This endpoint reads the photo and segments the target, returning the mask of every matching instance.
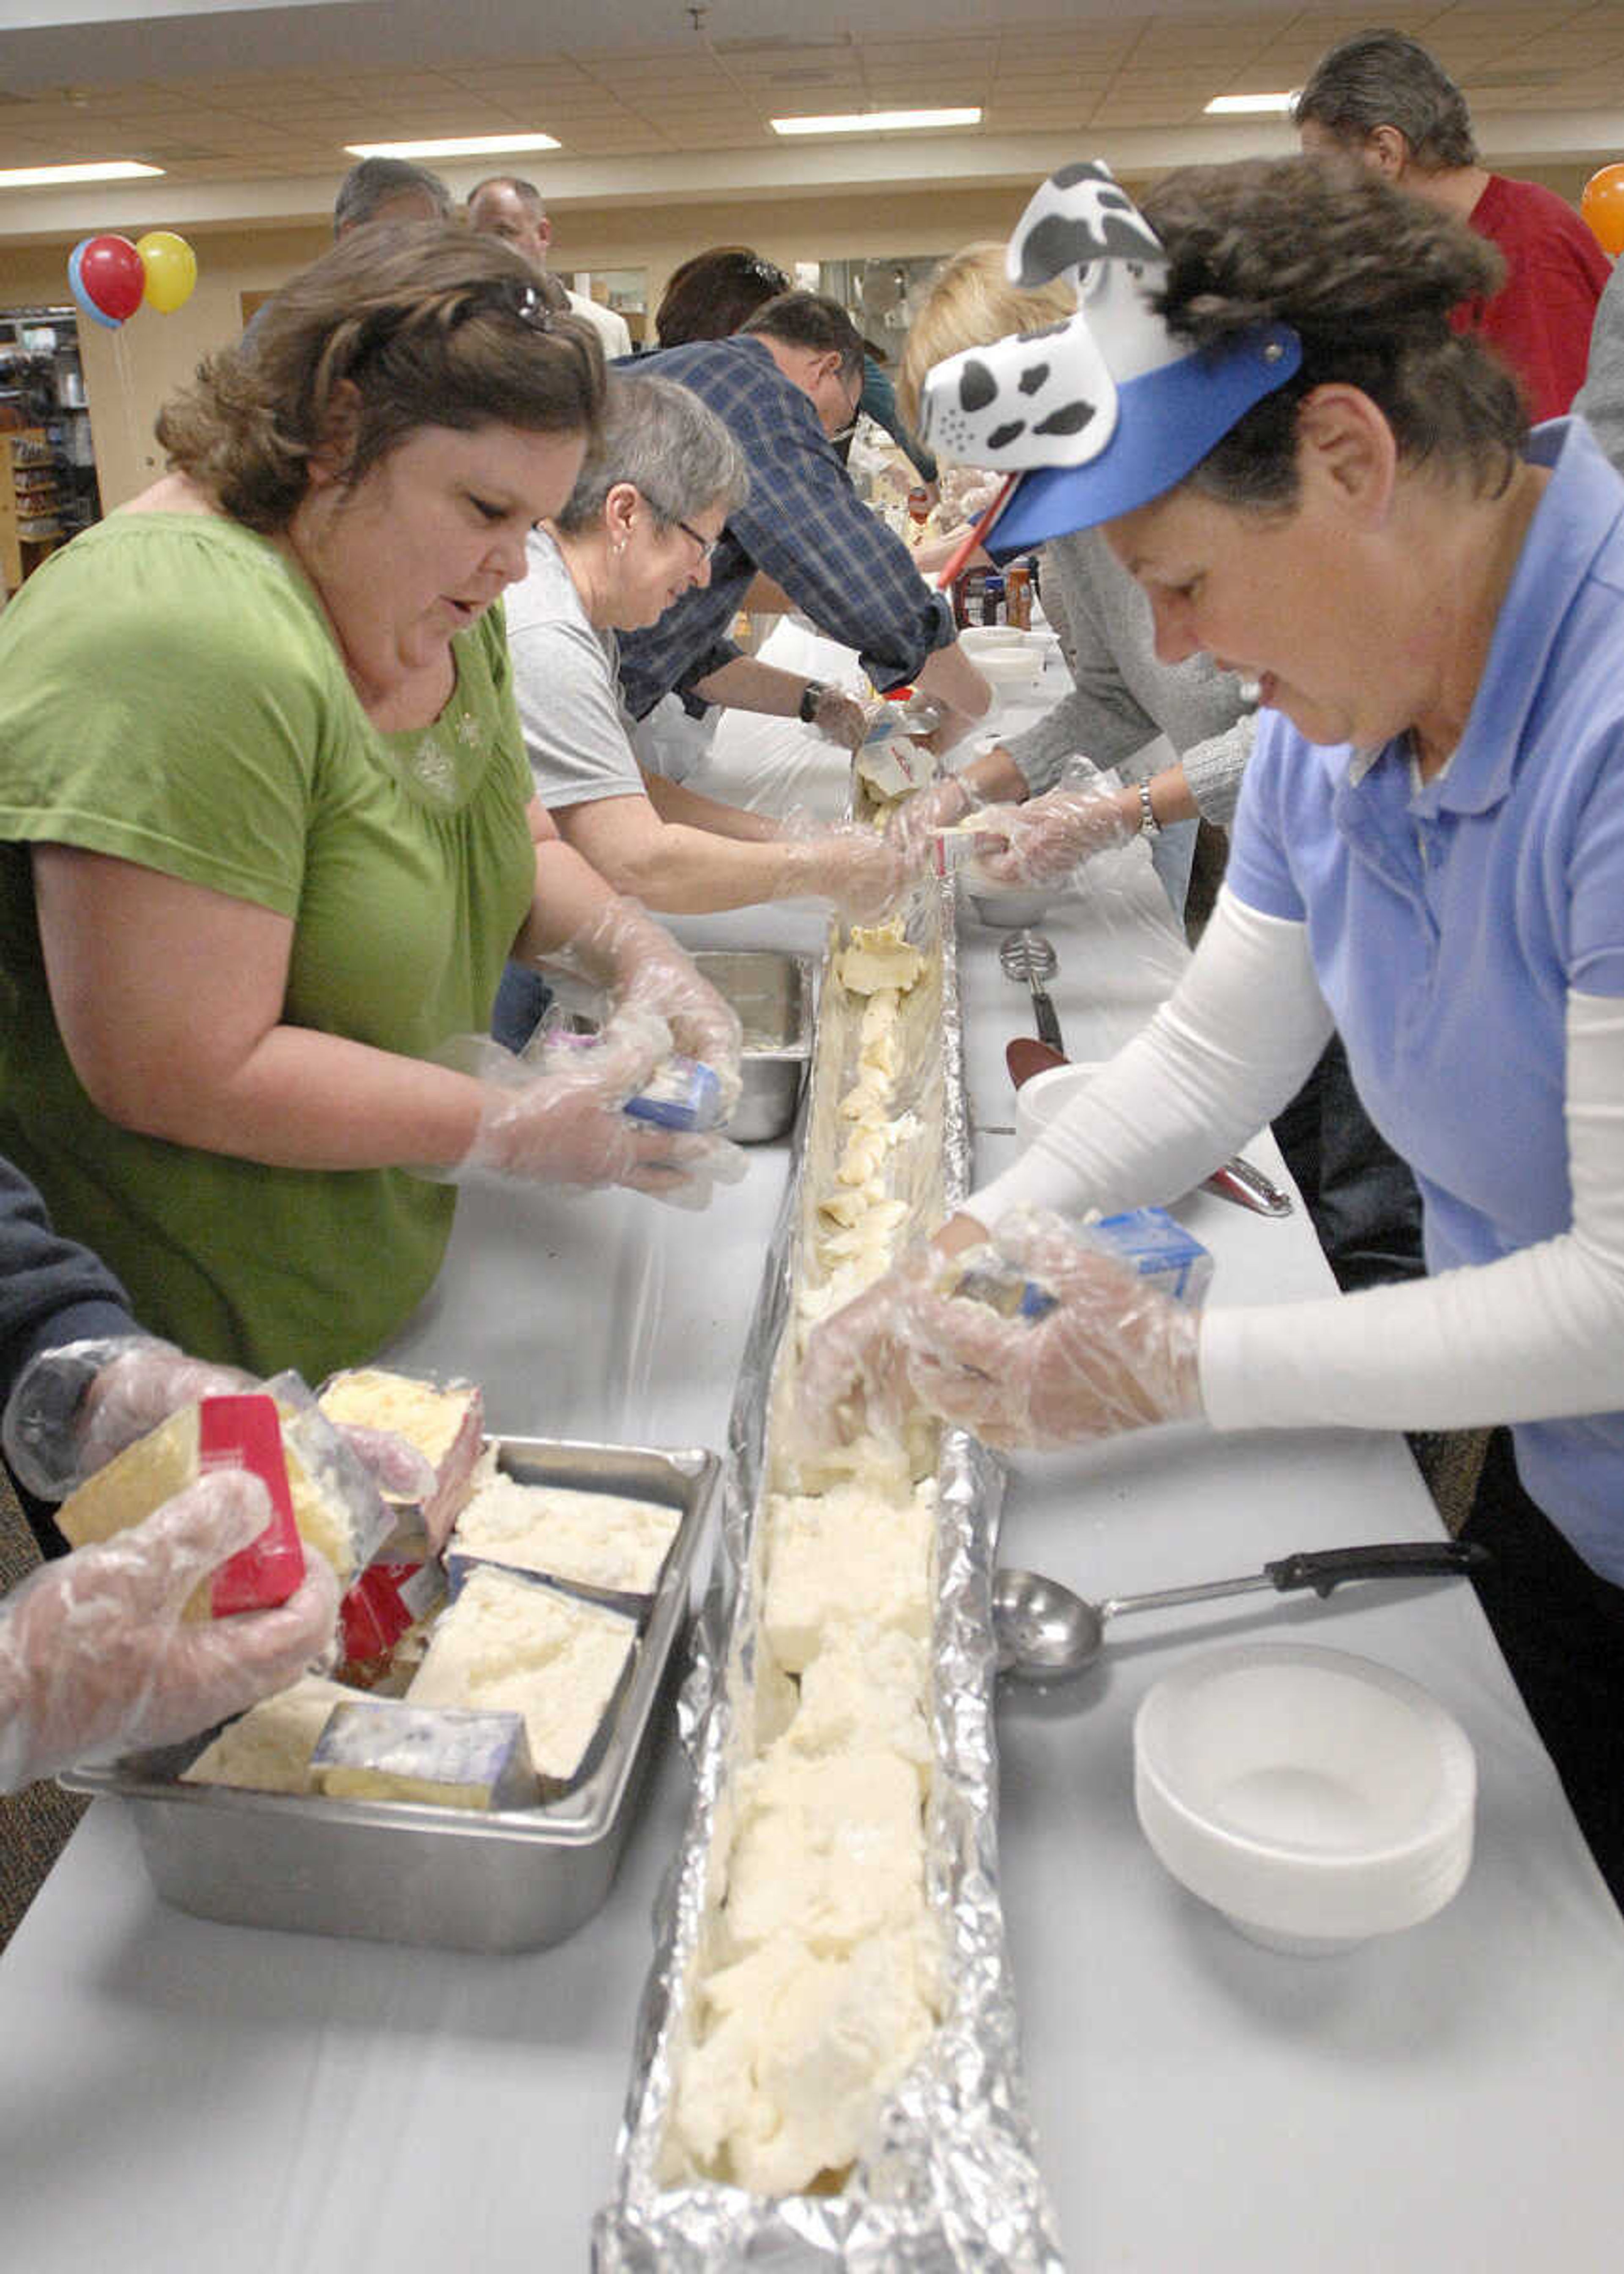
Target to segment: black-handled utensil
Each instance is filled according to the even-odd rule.
[[[1489,1552],[1477,1543],[1450,1540],[1372,1545],[1297,1553],[1275,1560],[1255,1574],[1090,1602],[1057,1581],[1022,1570],[1004,1568],[994,1574],[992,1620],[999,1669],[1023,1679],[1041,1682],[1067,1678],[1090,1665],[1102,1646],[1107,1620],[1140,1611],[1177,1607],[1252,1592],[1311,1589],[1325,1597],[1344,1581],[1463,1576],[1490,1562]]]
[[[1057,955],[1052,943],[1043,935],[1025,928],[1011,932],[999,945],[999,962],[1007,977],[1028,985],[1040,1039],[1056,1052],[1064,1052],[1059,1020],[1046,985],[1057,971]]]

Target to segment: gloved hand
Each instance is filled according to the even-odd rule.
[[[1139,833],[1137,821],[1129,818],[1114,795],[1091,790],[1057,788],[1020,804],[989,804],[977,816],[976,861],[987,876],[1000,884],[1041,886],[1063,881],[1077,866],[1100,853],[1126,845]]]
[[[822,825],[795,817],[784,825],[785,897],[816,893],[831,899],[847,919],[862,923],[879,922],[891,915],[926,870],[923,849],[906,847],[888,832],[853,824]]]
[[[786,1417],[791,1457],[808,1456],[831,1443],[846,1444],[867,1430],[891,1438],[898,1434],[912,1396],[906,1368],[906,1321],[932,1282],[952,1264],[932,1244],[921,1240],[911,1245],[894,1265],[851,1301],[818,1324],[808,1336],[795,1379],[793,1397]]]
[[[320,1554],[307,1546],[305,1578],[285,1606],[203,1623],[182,1623],[181,1608],[202,1577],[265,1529],[272,1511],[260,1480],[239,1470],[223,1469],[204,1475],[140,1524],[107,1541],[83,1548],[33,1573],[0,1607],[0,1790],[14,1790],[73,1761],[169,1743],[213,1724],[292,1682],[331,1642],[338,1609],[338,1582]]]
[[[725,1115],[736,1104],[741,1086],[741,1029],[736,1013],[699,972],[689,954],[633,900],[618,895],[609,900],[584,928],[547,959],[607,990],[611,1007],[601,1030],[605,1041],[624,1041],[634,1051],[646,1047],[650,1028],[636,1013],[651,1014],[669,1030],[665,1057],[672,1048],[710,1066],[718,1078]],[[654,1068],[649,1065],[623,1093],[629,1096]]]
[[[83,1480],[177,1410],[207,1397],[251,1392],[261,1387],[252,1376],[236,1369],[195,1359],[158,1337],[135,1335],[80,1341],[36,1353],[18,1378],[0,1423],[0,1442],[15,1476],[26,1489],[47,1501],[61,1502]],[[399,1436],[375,1430],[340,1428],[381,1490],[410,1498],[432,1491],[433,1472],[419,1451]]]
[[[999,1227],[989,1253],[1056,1298],[1054,1309],[1037,1320],[1008,1317],[984,1301],[944,1291],[939,1283],[919,1290],[890,1329],[901,1350],[903,1369],[913,1394],[926,1409],[998,1448],[1052,1449],[1145,1426],[1199,1415],[1199,1313],[1162,1294],[1114,1258],[1090,1247],[1086,1230],[1075,1235],[1056,1217],[1034,1212],[1020,1215]],[[988,1260],[989,1251],[971,1250],[953,1259],[954,1276]]]
[[[854,753],[866,737],[868,719],[863,703],[837,687],[825,685],[816,699],[811,722],[816,732],[826,740]]]
[[[979,802],[972,786],[958,774],[948,774],[900,802],[887,818],[884,832],[910,866],[934,867],[934,834],[941,829],[959,825],[975,809]]]
[[[462,1037],[450,1053],[459,1068],[479,1079],[483,1093],[478,1123],[470,1148],[455,1169],[429,1172],[455,1182],[483,1174],[592,1189],[620,1184],[683,1208],[703,1209],[718,1182],[737,1182],[745,1172],[744,1155],[718,1134],[671,1131],[628,1117],[620,1109],[671,1053],[671,1035],[664,1020],[643,1010],[625,1006],[590,1047],[537,1064],[508,1052],[487,1037]]]
[[[37,1353],[20,1374],[7,1403],[0,1432],[6,1457],[20,1485],[44,1500],[59,1502],[88,1476],[182,1407],[205,1397],[239,1394],[259,1387],[252,1376],[231,1368],[192,1359],[165,1340],[135,1334],[73,1343]]]

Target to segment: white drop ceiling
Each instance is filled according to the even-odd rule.
[[[1170,0],[1154,11],[1102,0],[874,0],[849,13],[795,0],[178,0],[139,9],[132,0],[0,0],[0,168],[132,156],[165,169],[160,184],[0,192],[0,238],[23,239],[154,216],[199,228],[312,220],[327,214],[350,142],[543,129],[563,147],[519,163],[543,182],[551,203],[666,202],[728,194],[796,197],[897,183],[1023,180],[1086,150],[1139,173],[1193,158],[1295,147],[1288,124],[1205,118],[1211,94],[1295,87],[1329,43],[1372,22],[1398,25],[1431,48],[1466,90],[1486,157],[1505,168],[1590,169],[1624,155],[1624,4],[1532,5],[1469,0],[1368,10]],[[769,129],[771,116],[905,104],[981,104],[982,125],[923,139],[905,134],[785,143]],[[439,168],[459,190],[498,162],[455,162]]]

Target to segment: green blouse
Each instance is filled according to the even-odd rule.
[[[501,614],[494,610],[455,640],[455,691],[432,728],[384,735],[365,719],[313,592],[270,542],[212,516],[115,516],[45,562],[0,618],[0,1148],[40,1186],[61,1230],[92,1246],[126,1284],[143,1324],[197,1354],[266,1373],[293,1365],[312,1379],[372,1353],[424,1297],[449,1236],[455,1191],[403,1171],[318,1171],[273,1167],[133,1134],[100,1115],[75,1078],[56,1026],[42,966],[28,846],[53,841],[117,856],[278,912],[295,922],[284,1021],[424,1058],[456,1033],[486,1030],[497,981],[534,894],[534,851],[525,816],[532,788],[511,691]]]

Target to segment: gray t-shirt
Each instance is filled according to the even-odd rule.
[[[549,810],[605,798],[644,794],[644,781],[628,740],[631,722],[620,706],[614,633],[591,626],[557,546],[546,533],[536,530],[527,540],[527,576],[505,595],[504,606],[519,715],[538,794]]]

